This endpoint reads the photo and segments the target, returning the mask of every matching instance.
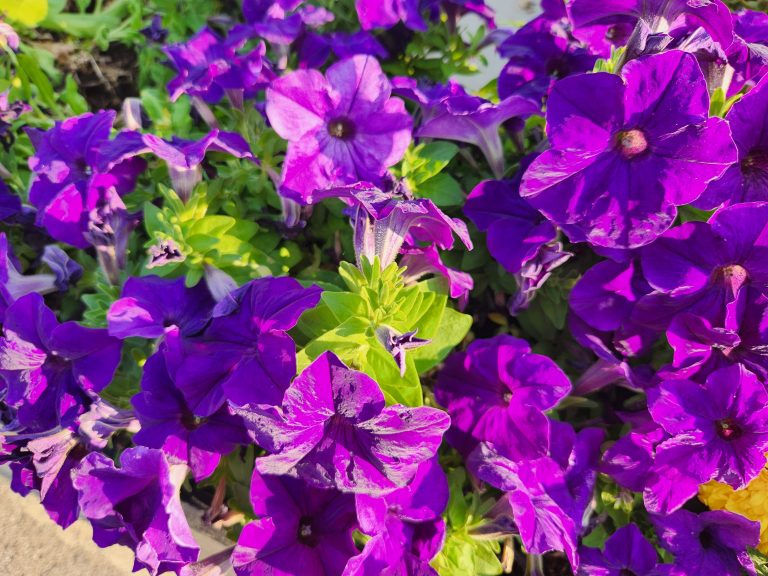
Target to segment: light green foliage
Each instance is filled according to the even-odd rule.
[[[403,285],[402,270],[393,263],[382,271],[377,258],[372,264],[364,260],[362,270],[348,263],[341,263],[339,274],[345,287],[326,285],[319,305],[302,316],[296,329],[298,342],[304,344],[298,355],[299,372],[324,351],[332,350],[347,364],[368,374],[378,382],[388,402],[417,406],[424,403],[419,376],[436,365],[464,338],[471,324],[471,318],[447,307],[447,297],[440,281],[420,282],[410,286]],[[433,339],[429,345],[407,352],[405,376],[401,376],[396,362],[376,337],[376,329],[384,324],[402,333],[418,330],[417,337]]]
[[[402,164],[402,175],[408,186],[416,196],[430,199],[440,207],[457,206],[462,204],[465,198],[460,185],[458,181],[443,171],[458,152],[458,147],[450,142],[438,141],[409,148]]]
[[[443,548],[432,564],[441,576],[464,576],[470,574],[478,576],[494,576],[502,573],[502,565],[497,555],[501,549],[498,541],[476,538],[471,534],[485,523],[484,516],[495,503],[489,498],[483,499],[475,492],[464,494],[466,475],[463,468],[456,468],[449,473],[450,497],[446,514],[446,540]]]

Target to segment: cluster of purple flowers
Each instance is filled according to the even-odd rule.
[[[731,10],[720,0],[543,0],[540,14],[516,31],[497,29],[483,0],[355,0],[356,27],[331,9],[297,0],[242,0],[242,13],[214,19],[186,41],[169,43],[159,14],[143,32],[168,58],[167,105],[188,101],[203,129],[171,136],[141,120],[137,101],[126,103],[122,116],[105,110],[24,124],[40,107],[0,92],[0,138],[6,155],[23,154],[29,170],[0,168],[0,464],[8,464],[16,493],[37,492],[46,511],[63,529],[85,516],[98,546],[126,545],[135,552],[135,568],[154,574],[217,574],[222,564],[241,576],[457,576],[461,574],[554,574],[557,561],[578,576],[754,575],[768,526],[726,509],[707,509],[697,496],[705,483],[742,491],[766,469],[768,448],[768,14]],[[475,95],[453,79],[414,75],[412,50],[447,30],[464,46],[457,28],[466,12],[482,17],[505,64],[494,90]],[[193,493],[210,499],[205,521],[230,527],[231,549],[202,559],[182,501]],[[0,48],[15,56],[21,39],[0,21]]]

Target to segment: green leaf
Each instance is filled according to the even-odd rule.
[[[364,299],[358,294],[347,292],[323,292],[321,299],[323,303],[327,306],[329,310],[334,316],[337,322],[341,323],[352,316],[365,317],[369,316],[369,309]]]
[[[427,198],[433,201],[437,206],[442,207],[459,206],[463,204],[465,200],[465,196],[458,181],[449,174],[440,173],[413,188],[414,194],[419,197]]]
[[[216,237],[223,234],[232,228],[236,224],[236,220],[230,216],[210,215],[198,220],[194,221],[190,227],[184,230],[191,236],[196,234]]]
[[[375,338],[369,338],[367,352],[365,359],[365,371],[379,384],[388,404],[402,404],[408,406],[423,406],[423,395],[418,374],[412,361],[406,354],[406,371],[405,376],[401,377],[398,365],[392,357]]]
[[[422,374],[439,364],[464,338],[470,330],[472,323],[472,317],[447,307],[443,311],[439,326],[432,337],[431,343],[408,353],[408,356],[414,359],[416,368],[419,374]]]
[[[37,61],[28,54],[17,54],[17,60],[22,71],[32,85],[36,87],[40,98],[47,107],[52,108],[56,108],[56,103],[53,88],[48,78],[41,69]]]
[[[759,550],[752,548],[748,549],[748,553],[755,567],[756,572],[758,576],[768,576],[768,556],[762,554]]]
[[[421,144],[407,151],[405,157],[403,165],[403,176],[408,180],[408,184],[413,188],[417,188],[422,183],[434,177],[444,169],[458,152],[458,146],[452,143],[443,141],[437,141],[426,144]]]

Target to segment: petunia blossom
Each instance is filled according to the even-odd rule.
[[[313,486],[378,496],[402,487],[412,480],[420,463],[434,456],[450,421],[446,412],[428,407],[409,408],[401,405],[385,406],[384,396],[376,382],[363,373],[350,369],[331,352],[324,352],[299,375],[285,393],[282,407],[251,405],[234,411],[243,418],[255,441],[272,454],[256,460],[256,469],[263,474],[286,474],[302,478]]]
[[[620,528],[606,540],[602,554],[597,548],[581,547],[579,552],[581,562],[579,567],[578,576],[623,576],[630,574],[637,576],[661,576],[658,566],[658,555],[654,547],[644,536],[636,524],[630,523]]]
[[[678,206],[690,203],[701,195],[709,182],[719,177],[736,158],[736,151],[727,123],[721,119],[708,117],[709,99],[705,80],[694,57],[678,50],[634,60],[623,68],[621,76],[600,73],[571,76],[556,83],[549,97],[547,109],[547,133],[552,147],[536,158],[524,174],[520,194],[561,228],[573,242],[587,241],[594,245],[611,248],[636,248],[650,243],[673,224]]]
[[[208,417],[228,402],[241,406],[250,403],[278,405],[296,372],[295,344],[286,331],[294,327],[302,313],[318,303],[321,291],[316,285],[305,289],[293,278],[263,278],[252,281],[231,294],[232,298],[223,300],[214,311],[212,320],[203,333],[193,338],[186,338],[172,353],[182,356],[176,375],[176,383],[196,417]]]
[[[283,167],[281,194],[306,204],[315,190],[367,180],[375,182],[380,180],[386,169],[399,161],[410,143],[412,120],[400,99],[390,97],[391,85],[375,58],[364,54],[339,61],[327,69],[325,76],[315,70],[300,70],[286,75],[273,82],[267,92],[266,113],[272,126],[289,144]]]
[[[448,357],[435,385],[435,398],[451,414],[452,426],[447,435],[447,441],[464,454],[468,454],[479,442],[485,441],[501,445],[516,444],[518,450],[525,451],[530,455],[547,452],[549,440],[547,419],[542,413],[552,408],[569,393],[571,386],[567,377],[550,358],[533,353],[527,342],[508,335],[501,335],[490,339],[478,339],[471,343],[465,352],[457,352]]]
[[[169,462],[161,451],[142,447],[134,447],[121,452],[119,469],[113,460],[100,453],[90,453],[73,472],[73,480],[82,513],[90,522],[93,528],[93,539],[101,548],[119,544],[135,550],[135,570],[145,568],[153,576],[169,571],[178,574],[185,565],[197,559],[199,550],[186,519],[180,500],[180,489],[187,472],[186,466]]]
[[[651,476],[644,489],[645,506],[653,513],[668,513],[679,508],[697,492],[698,485],[713,479],[730,485],[735,489],[743,488],[761,472],[767,462],[764,454],[768,449],[768,393],[756,376],[738,364],[712,372],[703,384],[686,380],[665,380],[659,386],[648,391],[650,412],[653,418],[671,436],[657,447]]]
[[[237,576],[291,576],[298,574],[309,576],[323,576],[342,573],[348,560],[358,553],[351,534],[356,526],[354,498],[337,490],[316,488],[299,479],[283,476],[270,476],[254,471],[250,488],[250,500],[257,518],[243,528],[231,558],[232,565]]]
[[[169,328],[178,327],[184,335],[193,335],[202,330],[211,317],[215,303],[205,284],[201,283],[191,288],[186,287],[183,278],[175,279],[166,279],[155,276],[130,277],[123,286],[120,298],[112,303],[107,314],[107,321],[110,335],[122,339],[130,337],[157,338],[163,335]]]
[[[355,0],[355,6],[362,29],[367,30],[378,28],[390,28],[401,21],[411,30],[424,31],[428,28],[420,12],[420,0]]]

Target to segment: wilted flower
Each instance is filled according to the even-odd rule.
[[[373,495],[382,495],[404,486],[413,478],[420,463],[434,456],[450,420],[443,411],[427,407],[409,408],[401,405],[385,406],[384,397],[378,385],[366,374],[349,369],[331,352],[324,352],[298,376],[285,393],[282,407],[252,405],[235,410],[244,420],[255,441],[273,454],[257,459],[256,468],[261,474],[286,474],[300,477],[314,486]]]

